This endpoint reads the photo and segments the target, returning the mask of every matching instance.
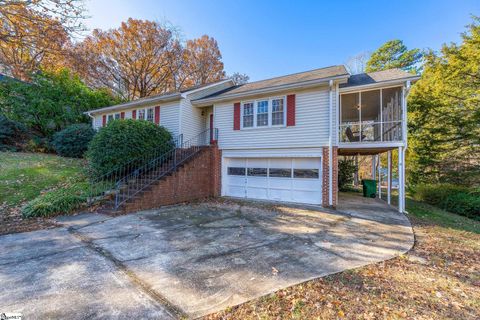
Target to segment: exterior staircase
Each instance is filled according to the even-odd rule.
[[[96,179],[91,185],[91,196],[89,201],[91,204],[100,203],[100,207],[96,211],[100,213],[114,214],[123,212],[135,202],[140,201],[160,183],[180,170],[186,165],[198,158],[201,154],[216,145],[217,130],[212,131],[206,130],[194,137],[184,142],[183,142],[180,136],[170,150],[161,154],[132,161],[108,174]]]

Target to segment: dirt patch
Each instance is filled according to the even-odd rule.
[[[5,205],[1,206],[0,204],[0,235],[14,233],[33,231],[43,229],[53,228],[57,226],[52,219],[46,218],[37,218],[23,219],[21,212],[21,207],[16,207],[12,208]]]

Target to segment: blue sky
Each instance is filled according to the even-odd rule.
[[[480,15],[480,0],[432,1],[428,0],[406,1],[285,1],[226,1],[174,0],[170,1],[156,0],[87,0],[90,18],[86,23],[89,28],[113,29],[130,17],[168,22],[178,28],[185,39],[197,38],[204,34],[210,35],[218,41],[227,73],[240,72],[249,75],[251,81],[343,63],[350,57],[365,51],[373,51],[386,41],[393,39],[401,39],[409,47],[439,49],[443,43],[460,41],[460,34],[470,22],[470,14]]]

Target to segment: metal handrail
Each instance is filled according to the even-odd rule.
[[[119,170],[109,175],[105,175],[98,179],[100,183],[100,191],[91,193],[91,199],[102,198],[110,195],[114,196],[114,208],[117,209],[123,204],[135,196],[153,183],[174,170],[180,165],[200,151],[202,147],[209,145],[218,138],[218,128],[213,130],[208,129],[202,132],[186,141],[183,141],[183,134],[179,136],[175,143],[175,147],[160,155],[156,154],[143,157],[146,161],[138,162],[129,162],[129,165],[123,167]]]

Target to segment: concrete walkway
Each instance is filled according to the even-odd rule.
[[[360,203],[355,210],[331,211],[309,207],[295,207],[256,203],[205,203],[194,205],[176,206],[113,218],[101,215],[89,214],[58,218],[64,227],[55,229],[0,236],[0,312],[22,312],[26,318],[142,318],[171,319],[183,317],[195,318],[238,304],[304,281],[394,257],[409,250],[413,244],[413,233],[408,219],[382,203],[372,199],[357,199]]]

